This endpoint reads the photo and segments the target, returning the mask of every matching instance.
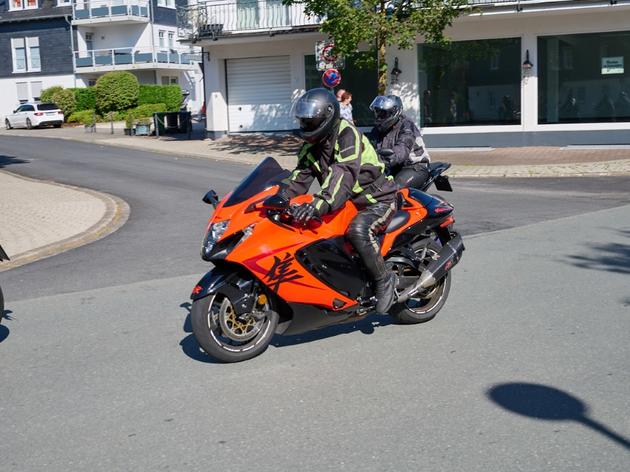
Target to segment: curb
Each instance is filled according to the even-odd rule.
[[[125,201],[114,195],[47,180],[41,180],[27,177],[7,171],[2,171],[14,177],[30,181],[63,187],[88,194],[102,201],[106,207],[106,211],[99,221],[83,232],[62,240],[12,256],[10,261],[3,263],[0,267],[0,272],[6,271],[80,247],[106,237],[121,228],[128,220],[130,213],[130,207]]]

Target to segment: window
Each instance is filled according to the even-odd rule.
[[[542,124],[588,122],[630,122],[630,31],[623,32],[546,36],[538,38],[538,62],[539,78],[538,82],[539,108],[538,122]]]
[[[84,38],[85,38],[86,48],[89,52],[90,51],[94,49],[93,44],[93,33],[89,32],[86,32]]]
[[[72,0],[57,0],[57,5],[60,6],[70,5],[72,4]]]
[[[29,101],[28,86],[28,82],[18,82],[16,83],[17,91],[17,97],[20,104],[24,103]]]
[[[96,85],[96,79],[88,79],[88,86],[91,87]]]
[[[519,38],[498,39],[454,42],[445,47],[418,45],[419,86],[421,91],[421,126],[446,126],[501,125],[520,124],[521,92],[521,42]]]
[[[175,8],[175,0],[157,0],[157,5],[161,7]]]
[[[170,49],[174,49],[175,45],[174,40],[174,32],[168,32],[168,45]]]
[[[38,8],[38,0],[10,0],[10,10],[15,10],[34,9]]]
[[[32,82],[31,83],[31,94],[33,101],[39,101],[40,99],[42,88],[42,82],[40,81],[34,81]]]
[[[14,73],[29,72],[36,72],[41,70],[41,66],[39,42],[37,37],[25,38],[11,38],[13,65],[13,69]]]
[[[165,31],[161,30],[160,30],[158,34],[159,40],[159,46],[162,50],[163,49],[166,47],[165,42]]]
[[[162,76],[161,81],[162,85],[177,85],[179,82],[179,78],[176,76],[172,76],[170,77],[166,76]]]

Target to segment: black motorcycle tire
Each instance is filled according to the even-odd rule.
[[[434,296],[429,301],[426,309],[410,309],[409,302],[394,304],[388,313],[401,324],[415,324],[427,322],[433,319],[445,304],[450,292],[451,280],[451,275],[449,271],[441,280],[436,283]],[[428,251],[435,254],[439,252],[440,248],[438,244],[431,242],[428,246]],[[416,253],[421,252],[425,245],[414,247]]]
[[[275,311],[267,310],[267,316],[259,333],[251,340],[241,345],[232,345],[221,341],[219,334],[221,327],[212,322],[210,312],[211,304],[218,295],[215,294],[193,301],[191,312],[191,321],[194,335],[200,346],[207,354],[224,363],[231,363],[244,361],[262,354],[268,347],[275,333],[279,320],[279,316]]]

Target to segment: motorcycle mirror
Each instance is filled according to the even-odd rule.
[[[267,198],[263,201],[263,207],[267,209],[274,210],[283,210],[287,207],[289,202],[285,198],[280,195],[276,194]]]
[[[390,157],[394,155],[394,151],[391,149],[381,149],[376,152],[382,157]]]
[[[219,202],[219,199],[217,194],[214,190],[210,189],[204,196],[202,199],[203,202],[207,204],[211,204],[216,209],[217,206]]]

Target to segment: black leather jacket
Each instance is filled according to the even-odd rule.
[[[369,134],[370,141],[374,143],[377,150],[384,149],[393,149],[394,155],[389,159],[391,167],[401,167],[405,165],[409,165],[420,160],[426,154],[426,150],[424,149],[420,131],[413,121],[403,114],[398,121],[385,133],[380,133],[375,126]]]

